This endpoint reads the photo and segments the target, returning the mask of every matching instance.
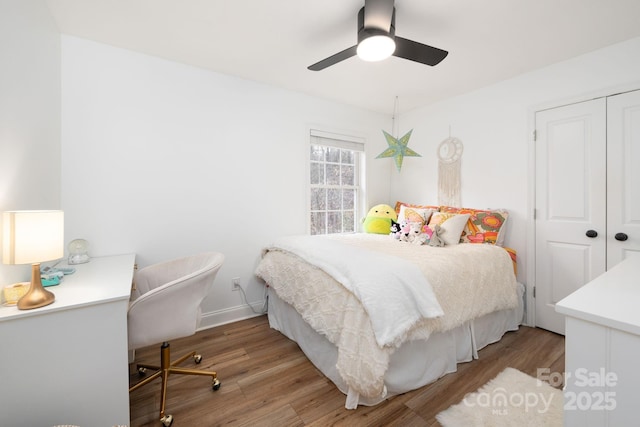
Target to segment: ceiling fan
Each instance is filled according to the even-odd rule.
[[[320,61],[307,68],[313,71],[319,71],[344,60],[357,55],[363,60],[374,61],[384,59],[392,55],[398,57],[432,66],[437,65],[448,55],[447,51],[400,37],[395,35],[395,13],[394,0],[365,0],[365,4],[358,14],[358,20],[357,45],[353,46]]]

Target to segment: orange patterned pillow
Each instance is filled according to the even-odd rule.
[[[442,206],[439,211],[443,212],[463,214],[467,212],[470,216],[461,237],[460,243],[483,243],[494,244],[498,246],[502,246],[504,242],[505,229],[504,225],[508,218],[508,212],[505,210],[485,210]]]
[[[397,201],[395,205],[395,209],[397,216],[400,212],[401,206],[405,205],[403,206],[410,208],[424,209],[428,209],[432,210],[436,212],[439,210],[439,206],[428,205],[424,205],[410,204],[399,201]]]

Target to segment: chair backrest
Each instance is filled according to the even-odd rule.
[[[224,255],[217,252],[209,252],[155,264],[137,271],[134,277],[135,286],[128,312],[128,334],[130,350],[195,334],[201,317],[200,305],[208,293],[218,272],[224,261]]]

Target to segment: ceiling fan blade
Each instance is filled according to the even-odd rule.
[[[379,29],[385,32],[389,33],[392,23],[392,18],[394,10],[394,0],[365,0],[364,13],[364,28],[367,29],[373,29],[371,28]]]
[[[396,48],[392,56],[394,56],[425,64],[427,65],[434,66],[441,62],[448,54],[448,51],[444,50],[400,37],[396,36],[395,38]]]
[[[357,54],[357,45],[346,49],[340,52],[322,60],[308,67],[309,70],[315,71],[319,71],[324,69],[330,66],[354,56]]]

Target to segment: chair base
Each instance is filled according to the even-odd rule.
[[[160,366],[143,364],[138,364],[137,367],[139,374],[144,375],[148,369],[155,371],[147,377],[129,388],[129,392],[134,391],[158,378],[162,378],[161,387],[160,420],[166,427],[171,425],[173,421],[173,416],[165,414],[165,407],[168,379],[170,374],[211,376],[212,380],[212,389],[215,391],[219,389],[221,384],[217,377],[216,371],[208,371],[178,367],[178,365],[193,356],[195,363],[200,363],[202,358],[194,351],[181,357],[172,363],[170,359],[170,347],[169,343],[165,342],[161,345],[161,355]]]

